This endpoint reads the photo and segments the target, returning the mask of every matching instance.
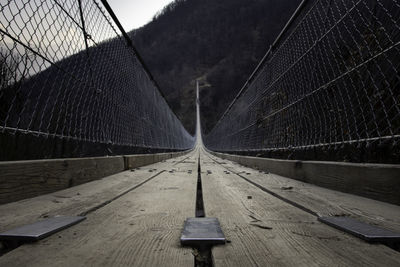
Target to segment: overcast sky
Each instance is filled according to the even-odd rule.
[[[142,26],[151,20],[155,13],[160,10],[169,3],[173,0],[108,0],[109,5],[111,6],[122,25],[126,31],[129,31],[136,28]]]

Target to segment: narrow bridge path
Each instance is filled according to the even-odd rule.
[[[235,163],[217,158],[198,147],[187,155],[112,176],[55,193],[1,206],[0,213],[10,215],[2,216],[0,226],[8,228],[37,220],[38,216],[45,217],[59,214],[68,215],[87,214],[87,220],[39,242],[21,246],[0,257],[0,266],[86,266],[90,265],[151,266],[193,266],[193,256],[190,248],[180,247],[179,240],[184,220],[195,215],[196,192],[198,161],[200,156],[201,174],[205,213],[207,217],[217,217],[228,240],[228,244],[212,248],[215,266],[264,266],[268,264],[285,266],[338,265],[354,266],[361,265],[396,266],[400,264],[400,256],[397,252],[383,245],[372,245],[321,223],[317,221],[317,217],[266,192],[244,180],[242,176],[257,183],[263,178],[265,187],[280,192],[282,196],[293,201],[303,197],[303,205],[319,213],[351,214],[371,220],[382,214],[390,217],[390,221],[379,217],[380,223],[393,229],[400,229],[400,219],[395,206],[299,183],[288,179],[280,180],[274,175],[243,167]]]
[[[344,193],[333,191],[261,171],[244,167],[236,163],[216,157],[204,149],[199,133],[196,148],[183,156],[112,175],[105,178],[57,192],[0,206],[0,231],[56,215],[87,215],[85,221],[36,243],[22,245],[0,257],[0,266],[193,266],[195,252],[189,247],[182,247],[179,242],[184,220],[188,217],[194,217],[196,209],[196,190],[198,178],[201,177],[205,216],[218,218],[228,241],[226,245],[212,247],[212,257],[214,266],[400,266],[400,257],[398,252],[380,244],[370,244],[319,222],[316,216],[325,215],[350,215],[363,221],[379,225],[392,230],[400,231],[400,216],[397,206]],[[200,123],[198,118],[198,133]]]

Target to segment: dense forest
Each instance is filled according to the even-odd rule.
[[[175,0],[156,15],[150,23],[130,33],[136,46],[161,88],[172,108],[190,132],[194,133],[195,121],[195,81],[199,78],[201,86],[201,102],[203,131],[209,131],[235,96],[277,36],[298,5],[301,0]]]

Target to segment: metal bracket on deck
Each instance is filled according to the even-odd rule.
[[[326,224],[343,231],[358,237],[369,242],[393,243],[400,242],[400,233],[398,233],[358,221],[350,217],[337,217],[334,216],[330,217],[319,217],[318,220]]]
[[[184,228],[180,240],[182,245],[208,245],[225,244],[225,237],[221,229],[220,224],[217,218],[199,217],[194,218],[188,218],[185,222]]]
[[[42,239],[70,226],[79,223],[87,218],[83,216],[58,216],[31,224],[22,226],[2,233],[0,233],[0,241],[36,241]]]

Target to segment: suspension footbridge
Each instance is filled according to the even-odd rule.
[[[196,84],[196,132],[191,136],[170,108],[148,68],[106,1],[82,0],[40,2],[17,0],[0,3],[0,86],[0,266],[229,266],[400,266],[399,152],[400,122],[399,74],[400,4],[396,0],[354,1],[324,0],[306,0],[302,2],[283,30],[210,133],[203,134],[201,124],[201,85]],[[217,224],[204,227],[206,218],[216,218]],[[198,223],[188,232],[188,217]],[[189,245],[184,242],[190,234],[196,236]],[[223,238],[216,244],[215,232]]]

